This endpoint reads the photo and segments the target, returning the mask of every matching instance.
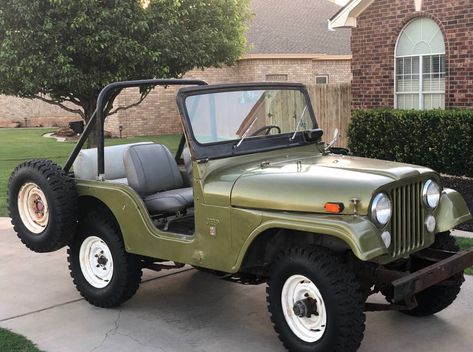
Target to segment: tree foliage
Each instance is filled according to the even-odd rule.
[[[78,113],[87,121],[95,109],[96,99],[101,88],[113,81],[158,77],[163,78],[178,77],[196,67],[201,68],[234,63],[246,50],[245,31],[250,16],[249,0],[150,0],[148,6],[144,7],[141,0],[3,0],[0,9],[0,93],[28,98],[38,98]]]

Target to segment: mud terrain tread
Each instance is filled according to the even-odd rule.
[[[71,177],[68,176],[62,168],[51,160],[41,159],[34,159],[22,163],[15,168],[10,177],[7,193],[9,215],[14,229],[22,243],[28,248],[38,253],[51,252],[57,250],[65,246],[71,239],[74,235],[77,227],[78,201],[78,196],[74,181]],[[28,170],[44,179],[50,191],[49,194],[52,198],[47,199],[50,209],[54,208],[51,212],[53,215],[47,227],[47,240],[34,243],[28,242],[28,236],[22,224],[15,201],[18,190],[11,189],[15,179],[23,172]]]
[[[142,268],[140,260],[135,256],[126,252],[119,227],[109,216],[104,216],[95,212],[89,212],[81,219],[81,223],[78,235],[70,245],[67,250],[67,257],[68,265],[73,282],[80,294],[90,303],[95,306],[103,308],[110,308],[118,306],[131,298],[137,291],[141,282],[142,272]],[[113,247],[119,249],[112,253],[114,264],[119,264],[115,267],[123,275],[120,280],[116,280],[111,283],[106,295],[97,294],[93,288],[84,279],[79,265],[75,265],[72,261],[74,260],[73,256],[78,252],[83,238],[86,237],[87,229],[95,226],[99,224],[112,236],[107,236],[109,247]],[[79,246],[73,250],[70,246]]]
[[[415,295],[419,306],[411,310],[407,311],[402,311],[402,313],[413,316],[420,317],[429,316],[437,313],[445,309],[453,303],[457,297],[461,289],[462,283],[458,283],[457,285],[447,286],[433,286]],[[447,231],[436,235],[435,243],[430,248],[445,250],[455,252],[459,251],[459,248],[454,237]]]
[[[309,248],[311,249],[297,248],[293,248],[281,253],[277,256],[272,268],[273,273],[280,263],[289,258],[299,257],[306,261],[308,265],[323,273],[330,281],[330,286],[332,290],[331,295],[336,296],[336,300],[338,304],[340,315],[338,330],[338,337],[335,345],[332,351],[339,352],[353,352],[357,350],[361,344],[364,335],[365,325],[364,302],[359,283],[355,276],[343,263],[340,258],[326,248],[321,247]],[[272,312],[270,295],[272,294],[271,280],[270,278],[266,290],[266,294],[267,304],[273,326],[283,344],[288,350],[292,350],[283,337],[280,330],[279,323]]]

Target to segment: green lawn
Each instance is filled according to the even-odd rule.
[[[473,239],[469,238],[457,237],[457,243],[460,247],[461,250],[467,249],[473,247]],[[469,275],[473,275],[473,267],[472,267],[465,269],[465,274]]]
[[[58,142],[53,138],[45,138],[41,135],[53,131],[53,128],[26,128],[8,129],[0,129],[0,216],[7,216],[6,198],[6,194],[8,179],[13,169],[21,162],[29,159],[38,158],[48,158],[60,164],[63,164],[74,147],[75,143],[71,142]],[[112,145],[145,141],[149,141],[158,142],[167,145],[173,151],[177,150],[179,139],[179,135],[164,135],[160,136],[147,136],[122,139],[106,139],[106,145]]]
[[[22,336],[14,333],[8,330],[0,328],[0,351],[17,352],[42,352],[34,346],[35,345]]]

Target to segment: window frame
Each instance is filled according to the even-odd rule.
[[[316,74],[315,77],[315,85],[325,85],[329,84],[330,79],[329,78],[329,74]],[[326,80],[326,82],[324,83],[317,83],[317,78],[325,78]]]
[[[429,17],[416,17],[407,23],[398,34],[394,51],[394,108],[399,110],[398,103],[398,95],[411,95],[415,93],[411,92],[397,92],[398,82],[398,75],[397,71],[398,67],[397,60],[405,58],[412,58],[416,57],[419,58],[419,87],[418,91],[419,105],[417,110],[425,110],[424,94],[442,94],[444,99],[444,103],[441,109],[445,109],[446,103],[446,88],[442,91],[434,91],[424,92],[424,58],[429,57],[444,56],[444,72],[443,72],[445,80],[445,86],[447,83],[447,76],[448,72],[447,67],[447,60],[446,51],[441,53],[437,53],[405,55],[397,56],[398,46],[402,36],[405,31],[414,21],[421,20]],[[446,45],[445,36],[440,26],[436,23],[440,30],[444,41],[444,45]]]
[[[188,87],[180,89],[177,94],[177,101],[178,107],[181,113],[184,130],[193,160],[210,160],[274,150],[287,148],[291,148],[311,144],[320,139],[323,134],[319,127],[308,90],[305,86],[299,83],[283,82],[274,83],[270,82],[263,82],[259,83],[248,83],[209,85],[203,89],[196,89],[193,87]],[[311,138],[303,133],[297,133],[294,139],[288,138],[293,133],[288,133],[277,135],[261,136],[260,138],[248,139],[238,148],[234,148],[236,140],[221,141],[217,142],[202,144],[197,141],[193,131],[188,110],[186,104],[186,99],[191,96],[225,92],[239,91],[240,90],[299,90],[303,95],[307,103],[307,111],[313,123],[312,129],[310,130]]]

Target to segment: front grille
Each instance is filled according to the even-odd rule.
[[[397,257],[410,252],[415,249],[423,246],[425,241],[424,234],[424,208],[422,202],[422,182],[418,182],[394,188],[391,192],[391,197],[393,204],[393,214],[391,222],[391,230],[393,242],[393,256]]]

